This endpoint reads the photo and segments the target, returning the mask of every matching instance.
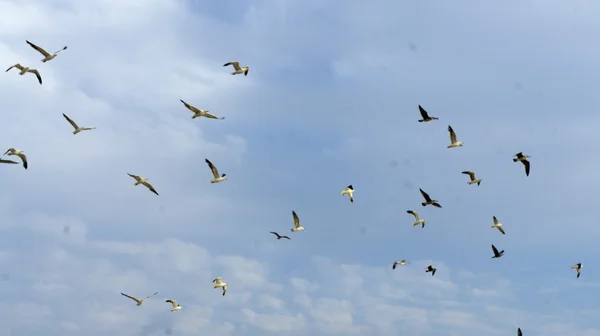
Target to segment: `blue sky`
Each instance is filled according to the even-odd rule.
[[[29,157],[29,170],[14,166],[1,166],[0,220],[0,335],[241,335],[515,335],[519,325],[527,336],[600,336],[596,298],[600,293],[596,217],[598,114],[598,80],[597,14],[600,4],[581,1],[417,1],[229,1],[129,0],[49,1],[0,1],[0,61],[7,67],[17,62],[38,68],[45,82],[40,87],[33,76],[5,72],[0,88],[3,146],[23,149]],[[222,121],[192,118],[179,99],[227,118]],[[25,43],[26,39],[52,51],[68,45],[69,49],[48,63]],[[149,177],[160,197],[133,185],[128,173]],[[230,177],[225,183],[211,184],[205,157]],[[251,66],[248,76],[232,76],[223,63],[235,60]],[[519,151],[532,156],[530,177],[510,158]],[[442,203],[443,209],[421,207],[420,187]],[[81,125],[99,128],[73,136],[63,112]],[[428,223],[424,229],[412,227],[408,209],[418,210]],[[447,150],[449,123],[465,147]],[[418,124],[419,104],[441,120]],[[230,285],[225,298],[210,282],[219,275]],[[139,308],[119,292],[141,297],[159,291]],[[468,186],[464,170],[474,170],[483,180],[480,186]],[[297,212],[306,231],[291,234],[292,210]],[[350,183],[357,189],[353,205],[339,192]],[[173,314],[164,298],[176,299],[184,308]],[[505,236],[490,227],[494,215],[504,224]],[[491,259],[491,243],[507,252],[501,259]],[[411,265],[391,271],[393,260],[408,259]],[[277,241],[268,231],[290,234],[291,241]],[[569,267],[578,262],[585,264],[579,279]],[[423,271],[430,262],[439,269],[434,278]]]

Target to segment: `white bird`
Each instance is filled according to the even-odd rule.
[[[228,66],[231,65],[234,67],[235,71],[231,73],[232,75],[241,74],[243,73],[246,77],[249,69],[249,66],[240,67],[239,62],[235,61],[233,62],[229,62],[225,64],[224,65],[224,66]]]
[[[218,288],[221,287],[223,292],[222,295],[225,296],[227,289],[227,283],[223,282],[221,277],[218,277],[212,281],[216,284],[212,287],[214,288]]]
[[[211,181],[210,179],[210,183],[216,183],[221,182],[227,180],[227,175],[225,174],[219,175],[218,169],[212,164],[212,162],[207,159],[205,159],[205,161],[208,165],[211,170],[212,173],[214,178]]]
[[[570,267],[575,269],[577,273],[577,278],[581,277],[580,276],[581,268],[583,267],[581,263],[578,263]]]
[[[430,117],[425,109],[423,109],[419,104],[418,106],[419,110],[422,117],[422,119],[417,121],[420,122],[428,122],[434,120],[438,120],[438,118],[434,117]]]
[[[402,261],[394,261],[392,268],[395,269],[397,265],[404,266],[409,263],[405,260],[400,260]]]
[[[199,109],[194,106],[191,105],[180,99],[180,101],[184,104],[186,108],[193,112],[194,114],[192,117],[192,119],[199,117],[205,117],[211,119],[225,119],[224,117],[220,117],[220,118],[210,113],[209,114],[209,110],[203,110]]]
[[[29,67],[25,67],[17,63],[8,68],[6,71],[7,72],[13,68],[16,68],[20,70],[19,75],[23,75],[26,73],[31,73],[35,74],[41,86],[42,82],[42,79],[40,74],[37,69],[34,69]]]
[[[177,304],[176,300],[169,299],[165,302],[171,303],[173,307],[173,309],[171,309],[171,312],[176,311],[182,309],[182,306],[178,305],[180,304]]]
[[[463,171],[462,174],[468,174],[470,178],[470,181],[466,183],[470,184],[468,185],[475,184],[475,183],[479,186],[482,180],[483,179],[478,179],[475,177],[475,173],[471,171]]]
[[[421,225],[423,229],[424,228],[426,221],[422,219],[420,219],[419,214],[418,212],[411,210],[407,210],[407,213],[411,214],[415,217],[415,221],[412,226],[416,226]]]
[[[494,225],[491,226],[491,228],[497,228],[502,234],[506,234],[505,233],[502,227],[503,224],[499,223],[497,218],[494,215],[493,218]]]
[[[138,299],[132,296],[128,295],[124,293],[122,293],[120,294],[135,301],[136,302],[136,306],[141,306],[144,301],[145,300],[152,297],[153,296],[159,293],[157,292],[156,292],[152,295],[150,295],[142,299]]]
[[[23,165],[23,166],[26,170],[28,167],[27,158],[23,150],[19,150],[14,148],[10,148],[3,154],[6,155],[8,154],[10,156],[15,155],[21,158]]]
[[[518,152],[520,153],[515,154],[516,158],[513,158],[513,162],[515,162],[519,161],[523,164],[525,168],[526,176],[530,175],[529,174],[530,168],[530,163],[527,159],[531,156],[523,155],[522,152]]]
[[[128,173],[127,173],[130,177],[134,178],[136,181],[134,184],[134,186],[140,185],[141,184],[148,188],[149,190],[157,195],[159,195],[157,191],[154,188],[148,181],[147,183],[148,178],[141,177],[139,176]]]
[[[84,131],[96,129],[96,127],[88,128],[90,127],[80,127],[70,118],[65,114],[63,113],[64,118],[72,125],[75,130],[73,132],[74,136],[82,131]]]
[[[348,185],[345,189],[341,191],[341,195],[348,195],[349,198],[351,203],[353,203],[353,196],[354,190],[352,185]]]
[[[459,141],[457,141],[457,137],[456,134],[450,125],[448,126],[448,130],[450,134],[450,138],[451,144],[446,148],[452,148],[459,147],[463,146],[463,142]]]
[[[294,222],[294,228],[291,229],[291,232],[302,231],[306,229],[300,225],[300,221],[299,218],[295,212],[296,211],[292,211],[293,218]]]
[[[42,48],[26,40],[26,43],[46,57],[40,61],[44,62],[44,63],[53,59],[57,56],[57,54],[67,49],[67,46],[65,46],[61,49],[51,54]]]

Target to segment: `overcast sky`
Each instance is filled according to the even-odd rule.
[[[3,73],[0,82],[0,152],[14,146],[28,154],[29,166],[1,165],[0,183],[0,336],[121,336],[204,335],[282,336],[377,335],[447,336],[514,335],[520,326],[526,336],[600,336],[598,221],[600,98],[599,3],[580,0],[477,1],[197,0],[0,0],[0,62],[7,68],[17,62],[40,70],[43,86],[31,74]],[[67,45],[68,49],[46,64],[25,39],[53,52]],[[197,118],[180,103],[180,99],[226,119]],[[210,159],[230,179],[214,185],[204,158]],[[525,177],[523,165],[510,160],[517,151],[531,156],[531,174]],[[421,207],[420,187],[440,202],[443,208]],[[229,60],[251,66],[248,76],[230,75]],[[148,177],[160,196],[138,185],[126,173]],[[94,130],[75,135],[61,113]],[[449,124],[465,146],[447,150]],[[425,228],[413,227],[409,209],[417,210],[427,222]],[[440,120],[419,124],[418,104]],[[139,307],[119,293],[142,297],[160,292]],[[220,275],[229,285],[226,297],[210,282]],[[296,211],[306,231],[292,233],[292,210]],[[354,204],[339,193],[349,183],[356,189]],[[467,185],[466,169],[483,179],[481,186]],[[504,224],[505,235],[490,227],[494,215]],[[502,258],[492,259],[491,243],[507,252]],[[175,299],[184,309],[172,313],[166,299]],[[392,271],[392,262],[403,258],[411,263]],[[277,240],[269,231],[290,235],[291,240]],[[434,277],[423,271],[429,263],[438,269]],[[584,263],[580,279],[570,265]]]

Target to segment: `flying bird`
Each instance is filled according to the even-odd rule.
[[[227,289],[227,283],[223,282],[221,277],[218,277],[212,281],[216,284],[212,287],[215,288],[215,289],[221,287],[223,292],[222,293],[223,296],[225,296]]]
[[[276,232],[269,232],[277,236],[278,241],[279,240],[283,238],[290,240],[291,239],[287,236],[283,236],[279,234]]]
[[[409,214],[412,214],[415,218],[415,223],[414,221],[413,226],[416,226],[421,225],[423,229],[424,228],[426,221],[422,219],[420,219],[419,214],[418,212],[411,210],[407,210],[408,215]]]
[[[134,178],[136,181],[134,184],[134,186],[136,186],[141,184],[148,188],[150,191],[157,195],[159,195],[158,193],[154,188],[148,181],[147,183],[148,178],[146,178],[135,175],[128,173],[127,173],[130,177]]]
[[[498,251],[496,247],[492,244],[492,248],[494,255],[492,258],[499,258],[503,256],[504,252],[504,250],[503,250],[499,252]]]
[[[459,141],[457,141],[457,137],[456,134],[450,125],[448,126],[448,130],[450,134],[450,140],[451,144],[446,148],[452,148],[459,147],[463,146],[463,142]]]
[[[577,273],[577,278],[581,277],[580,276],[581,268],[583,267],[581,263],[578,263],[570,267],[575,269]]]
[[[37,69],[32,68],[23,66],[18,63],[17,63],[8,68],[6,71],[7,72],[13,68],[16,68],[20,70],[19,75],[23,75],[27,73],[31,73],[35,74],[41,86],[42,82],[42,79],[40,74]]]
[[[295,212],[296,211],[292,211],[293,218],[294,222],[294,228],[291,229],[292,232],[301,231],[303,231],[305,228],[300,225],[300,221],[299,218]]]
[[[523,164],[525,168],[526,176],[528,176],[530,171],[530,163],[527,159],[531,156],[523,155],[522,152],[518,152],[520,153],[515,154],[516,158],[513,158],[513,162],[515,162],[519,161]]]
[[[348,185],[345,189],[341,191],[341,195],[348,195],[349,198],[351,203],[353,203],[353,196],[354,190],[352,185]]]
[[[205,161],[208,165],[211,170],[212,173],[214,178],[211,181],[210,179],[210,183],[216,183],[221,182],[227,180],[227,178],[226,174],[219,175],[218,169],[212,164],[212,162],[207,159],[205,159]]]
[[[518,332],[517,336],[523,336],[523,334],[520,328],[520,326],[517,331]]]
[[[176,300],[169,299],[164,302],[172,303],[173,309],[171,309],[171,312],[176,311],[182,309],[182,306],[178,305],[180,304],[177,304]]]
[[[72,125],[75,130],[73,132],[74,136],[82,131],[84,131],[96,129],[96,127],[89,128],[87,127],[80,127],[70,118],[65,114],[63,113],[64,118]]]
[[[192,119],[199,117],[205,117],[211,119],[225,119],[224,117],[220,117],[220,118],[210,113],[209,114],[209,110],[202,110],[190,105],[184,101],[180,99],[180,101],[184,104],[186,108],[193,112],[194,114],[192,117]]]
[[[442,207],[438,202],[437,200],[432,200],[429,195],[420,188],[421,189],[419,189],[422,195],[426,202],[420,203],[423,205],[421,206],[431,205],[439,208],[443,208]]]
[[[19,150],[14,148],[10,148],[3,154],[6,155],[8,154],[10,156],[15,155],[21,158],[23,165],[23,166],[26,170],[28,167],[27,158],[23,150]],[[11,160],[6,160],[9,161]]]
[[[57,56],[57,54],[67,49],[67,46],[65,46],[61,49],[51,54],[42,48],[26,40],[26,43],[39,52],[43,55],[44,55],[44,59],[40,60],[44,63],[53,59]]]
[[[438,120],[438,118],[436,117],[430,117],[425,109],[423,109],[419,104],[418,106],[419,110],[422,117],[422,119],[417,121],[420,122],[428,122],[434,120]]]
[[[434,276],[437,269],[433,267],[431,266],[433,265],[428,265],[425,271],[426,272],[431,272],[432,274],[432,276]]]
[[[223,65],[225,66],[223,67],[231,65],[234,67],[235,71],[231,73],[232,75],[241,74],[243,73],[246,77],[247,76],[249,68],[249,66],[240,67],[239,62],[235,61],[236,62],[229,62]]]
[[[499,223],[497,218],[494,215],[493,218],[494,225],[491,226],[491,228],[496,228],[503,234],[505,234],[505,232],[502,227],[503,224]]]
[[[462,174],[468,174],[470,178],[470,181],[466,183],[470,184],[468,185],[475,184],[475,183],[479,186],[482,180],[483,179],[478,179],[475,177],[475,173],[471,171],[463,171]]]
[[[402,261],[394,261],[393,266],[392,264],[392,269],[395,269],[397,265],[404,266],[409,263],[405,260],[400,260]]]
[[[122,293],[120,294],[126,297],[135,301],[136,302],[136,306],[141,306],[144,301],[145,300],[152,297],[153,296],[159,293],[157,292],[156,292],[152,295],[147,296],[142,299],[138,299],[132,296],[128,295],[124,293]]]

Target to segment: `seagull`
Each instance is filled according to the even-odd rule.
[[[73,131],[74,136],[75,135],[82,131],[91,130],[96,129],[96,127],[89,128],[87,127],[79,127],[73,120],[63,113],[64,118],[75,128],[75,131]]]
[[[420,203],[423,205],[421,206],[432,205],[436,207],[441,208],[442,208],[442,206],[436,202],[439,202],[436,200],[432,200],[428,194],[421,189],[419,189],[426,202]]]
[[[226,119],[223,117],[220,118],[210,113],[209,112],[208,114],[209,110],[202,110],[195,107],[186,103],[186,102],[180,99],[180,100],[185,106],[187,108],[195,114],[192,117],[192,119],[199,117],[205,117],[211,119]]]
[[[413,226],[416,226],[421,225],[423,229],[424,228],[426,221],[422,219],[419,218],[419,213],[415,211],[411,210],[407,210],[407,213],[411,214],[415,217],[415,221],[413,224]]]
[[[28,167],[27,158],[23,150],[19,150],[14,148],[10,148],[3,154],[6,155],[8,154],[9,156],[14,155],[18,156],[21,158],[23,165],[23,166],[26,170]]]
[[[494,215],[493,218],[494,225],[491,226],[491,228],[496,228],[503,234],[505,234],[505,232],[502,227],[502,224],[498,222],[498,220]]]
[[[224,65],[224,66],[228,66],[231,65],[234,67],[235,71],[231,73],[232,75],[241,74],[243,73],[246,77],[249,69],[249,66],[240,67],[239,62],[235,61],[236,62],[229,62],[225,64]]]
[[[527,159],[531,156],[523,155],[522,152],[518,152],[520,153],[515,154],[516,158],[513,158],[513,162],[517,162],[518,161],[522,162],[525,168],[526,176],[530,175],[529,174],[530,168],[530,163]]]
[[[289,240],[291,239],[287,236],[284,236],[280,235],[276,232],[269,232],[277,236],[278,241],[279,240],[283,238],[285,238]]]
[[[141,306],[144,301],[145,300],[152,297],[153,296],[159,293],[157,292],[153,293],[155,294],[146,297],[142,299],[141,300],[129,295],[125,294],[126,293],[122,293],[120,294],[135,301],[136,302],[136,306]]]
[[[353,196],[354,190],[352,185],[348,185],[345,189],[341,191],[341,195],[348,195],[349,198],[351,203],[353,203]]]
[[[35,69],[28,67],[24,67],[18,63],[17,63],[8,68],[6,71],[7,72],[13,68],[16,68],[20,70],[20,71],[19,75],[23,75],[28,72],[31,73],[35,74],[41,86],[42,82],[42,78],[37,69]]]
[[[482,180],[483,179],[478,179],[475,177],[475,173],[471,171],[463,171],[462,174],[468,174],[470,178],[470,181],[466,183],[470,184],[468,185],[475,184],[475,183],[479,186]]]
[[[418,120],[418,122],[428,122],[434,120],[438,120],[438,118],[436,117],[430,117],[425,109],[423,109],[419,104],[418,106],[419,110],[422,117],[422,120]]]
[[[212,172],[214,179],[210,180],[210,183],[216,183],[221,182],[227,180],[227,178],[226,174],[219,175],[218,169],[207,159],[205,159],[205,161],[208,165]]]
[[[226,294],[227,288],[227,283],[223,282],[221,277],[218,277],[212,281],[216,284],[212,287],[215,288],[217,288],[221,287],[223,291],[222,295],[224,296]]]
[[[52,54],[50,54],[42,48],[26,40],[26,43],[46,57],[40,61],[44,63],[53,59],[57,56],[57,54],[67,49],[67,46],[65,46],[61,49],[57,51]]]
[[[492,244],[492,248],[494,255],[492,258],[499,258],[503,256],[504,252],[504,250],[503,250],[499,252],[498,251],[496,247]]]
[[[450,136],[451,144],[446,148],[452,148],[459,147],[463,146],[463,142],[459,141],[457,141],[457,138],[455,133],[451,126],[449,124],[448,128],[449,134],[450,132]]]
[[[171,309],[171,312],[176,311],[182,309],[182,306],[178,305],[180,304],[177,304],[176,300],[169,299],[164,302],[172,303],[173,309]]]
[[[295,212],[296,211],[292,211],[292,213],[294,221],[294,225],[295,227],[291,229],[292,232],[301,231],[303,231],[305,228],[301,226],[300,227],[300,222],[299,218]]]
[[[575,269],[577,273],[577,278],[581,277],[580,276],[581,268],[583,267],[581,263],[578,263],[570,267]]]
[[[523,336],[523,334],[520,328],[518,328],[517,332],[518,332],[517,336]]]
[[[149,190],[157,195],[159,195],[152,185],[151,184],[147,182],[148,178],[144,178],[139,176],[128,173],[127,173],[130,177],[134,178],[136,181],[134,184],[134,186],[141,184],[148,188]]]
[[[405,260],[400,260],[402,261],[394,261],[393,266],[392,264],[392,269],[395,269],[397,265],[404,266],[409,263]]]
[[[431,272],[432,274],[432,276],[434,276],[437,269],[433,267],[431,266],[433,265],[428,265],[425,271],[426,272]]]

